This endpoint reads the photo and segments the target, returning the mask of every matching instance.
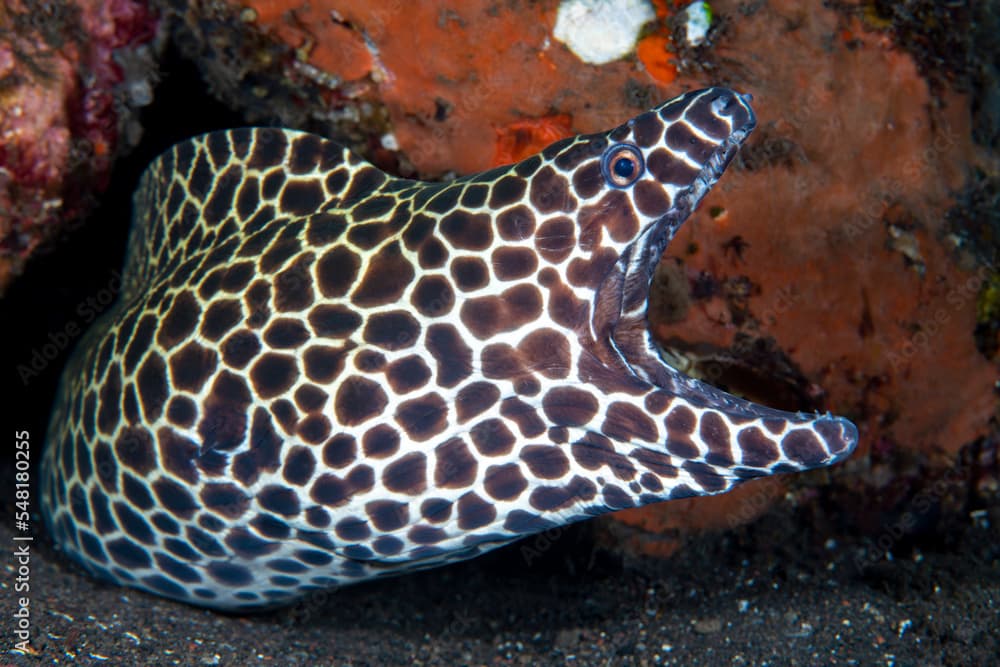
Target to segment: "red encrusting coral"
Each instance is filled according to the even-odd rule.
[[[497,144],[497,134],[517,128],[517,123],[539,121],[541,134],[548,132],[542,119],[572,118],[571,133],[603,131],[668,94],[636,63],[622,60],[599,67],[584,66],[574,54],[550,36],[555,22],[555,6],[512,7],[479,0],[458,5],[440,0],[410,4],[359,2],[284,2],[252,0],[245,4],[257,13],[256,25],[297,49],[307,65],[319,68],[344,84],[337,92],[338,105],[346,97],[385,106],[400,150],[421,177],[432,178],[447,173],[471,173],[492,167],[504,149]],[[371,64],[368,76],[357,77],[364,69],[343,56],[345,50],[354,52],[363,44],[368,53],[361,61]]]
[[[964,183],[973,153],[968,98],[948,91],[934,97],[911,57],[855,21],[828,11],[796,12],[793,3],[774,2],[753,16],[731,22],[718,52],[738,59],[760,121],[759,131],[666,253],[680,262],[691,284],[691,305],[679,323],[668,322],[662,313],[650,312],[655,333],[663,340],[679,340],[715,348],[720,358],[742,356],[741,335],[774,342],[793,362],[812,386],[813,407],[849,416],[858,422],[863,439],[854,460],[865,462],[872,443],[882,443],[877,468],[848,464],[854,487],[877,487],[911,471],[909,462],[894,470],[885,462],[921,460],[929,472],[953,465],[963,447],[991,433],[997,367],[976,350],[972,334],[976,320],[976,297],[990,273],[961,255],[947,234],[946,214]],[[626,538],[650,553],[663,553],[678,545],[670,536],[694,525],[726,527],[725,517],[747,506],[746,498],[757,498],[756,483],[746,485],[744,495],[670,503],[615,515],[639,532]],[[782,49],[773,49],[773,29],[790,12],[798,16],[795,30],[785,35]],[[743,279],[747,287],[737,300],[723,289],[697,289],[706,285],[728,285]],[[739,234],[739,252],[732,251],[733,234]],[[847,33],[850,41],[828,39]]]
[[[538,118],[515,121],[497,130],[496,146],[492,166],[497,166],[514,163],[539,152],[556,141],[572,136],[572,118],[567,114],[557,114]]]
[[[673,62],[674,58],[669,50],[671,41],[665,34],[658,32],[641,39],[637,46],[637,57],[642,62],[650,76],[663,85],[668,85],[673,83],[677,76],[677,70]]]

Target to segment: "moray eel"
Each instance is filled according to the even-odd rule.
[[[746,479],[830,465],[847,457],[856,445],[857,429],[844,418],[783,412],[748,402],[684,375],[665,363],[645,316],[652,273],[670,239],[725,169],[756,123],[746,95],[714,87],[682,95],[607,132],[565,139],[520,162],[442,184],[392,178],[338,145],[313,134],[268,127],[215,132],[180,143],[154,161],[140,181],[120,300],[82,340],[62,378],[49,429],[41,482],[44,519],[60,550],[95,576],[185,602],[226,611],[278,606],[315,591],[469,558],[530,534],[611,511],[683,497],[723,493]]]

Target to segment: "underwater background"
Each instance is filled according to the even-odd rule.
[[[1000,651],[1000,498],[998,358],[1000,347],[1000,7],[995,2],[868,1],[564,2],[178,2],[17,0],[0,9],[0,311],[6,431],[30,433],[33,461],[39,461],[58,376],[76,339],[117,296],[135,186],[145,164],[176,141],[210,130],[257,124],[310,130],[337,140],[391,174],[430,180],[450,179],[521,159],[564,137],[604,130],[685,91],[717,84],[752,94],[759,126],[728,171],[667,249],[653,284],[649,323],[682,371],[735,393],[785,410],[830,411],[856,422],[862,439],[851,460],[830,469],[751,482],[724,496],[671,501],[540,534],[470,562],[313,596],[285,610],[244,617],[220,614],[93,582],[54,551],[36,515],[31,570],[31,650],[14,650],[14,629],[2,631],[0,663],[353,665],[620,664],[989,664]],[[17,509],[13,492],[0,494],[0,542],[12,545]],[[15,609],[17,565],[12,557],[0,585],[5,608]],[[0,488],[14,488],[14,454],[0,463]]]

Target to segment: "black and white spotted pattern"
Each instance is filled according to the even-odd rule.
[[[138,188],[123,298],[86,335],[65,372],[50,426],[42,480],[44,517],[61,550],[98,577],[219,610],[285,604],[313,590],[467,558],[532,533],[610,511],[682,497],[725,492],[744,479],[829,465],[850,455],[858,436],[852,423],[836,417],[785,413],[744,401],[680,374],[663,361],[648,331],[646,312],[651,274],[669,240],[720,175],[756,123],[746,97],[723,88],[684,94],[606,133],[569,138],[522,162],[444,184],[393,179],[323,137],[282,129],[246,129],[212,133],[178,144],[152,164]]]

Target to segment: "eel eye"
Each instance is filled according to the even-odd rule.
[[[601,162],[602,173],[607,183],[615,188],[625,188],[636,182],[643,173],[644,169],[644,162],[641,152],[635,146],[628,144],[617,144],[608,148],[605,152]]]

